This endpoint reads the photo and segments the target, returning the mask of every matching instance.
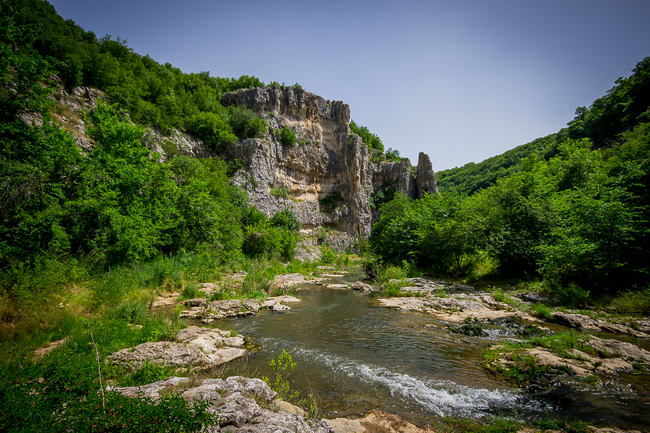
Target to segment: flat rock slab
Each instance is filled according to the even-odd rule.
[[[206,427],[205,432],[259,433],[280,432],[317,433],[333,433],[332,428],[324,421],[306,419],[295,406],[276,402],[277,395],[263,380],[234,376],[226,379],[207,379],[196,385],[191,385],[188,378],[173,377],[169,379],[138,387],[114,387],[110,389],[129,397],[136,398],[141,394],[154,400],[160,398],[162,391],[182,391],[185,399],[191,401],[212,401],[208,411],[218,416],[220,420],[220,427]]]
[[[133,348],[123,349],[108,356],[108,362],[123,365],[130,369],[138,369],[148,361],[170,367],[187,368],[208,367],[217,366],[243,356],[247,353],[242,347],[245,339],[241,336],[230,336],[229,332],[220,330],[196,327],[189,327],[178,332],[173,342],[150,342],[141,344]]]
[[[290,274],[276,275],[270,285],[269,288],[270,291],[280,289],[287,289],[306,282],[305,275],[298,273],[294,273]]]
[[[273,311],[287,311],[292,309],[284,303],[294,303],[301,302],[301,300],[292,296],[284,295],[285,296],[270,297],[266,299],[263,303],[264,307]]]
[[[351,286],[347,284],[329,284],[325,286],[330,289],[346,290],[351,289]]]
[[[223,300],[215,301],[181,312],[180,317],[194,318],[199,319],[204,323],[210,323],[216,320],[229,317],[237,317],[253,315],[259,311],[263,305],[261,301],[257,299],[232,299],[228,300]]]
[[[397,297],[393,298],[379,299],[380,306],[390,308],[394,308],[405,311],[413,311],[427,313],[434,315],[439,319],[457,323],[463,321],[469,317],[479,319],[477,320],[497,319],[509,317],[518,317],[524,320],[538,322],[539,320],[526,313],[518,311],[508,311],[504,309],[491,309],[482,302],[471,300],[466,297],[452,298],[438,298],[431,296],[425,297]]]
[[[596,330],[600,329],[598,321],[588,316],[581,314],[572,314],[560,312],[556,312],[551,314],[555,321],[559,323],[573,328],[589,330]]]

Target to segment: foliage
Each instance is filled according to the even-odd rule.
[[[555,155],[557,146],[559,143],[557,134],[551,134],[545,137],[539,138],[528,143],[507,151],[502,154],[487,159],[479,163],[469,163],[461,167],[438,171],[436,173],[437,184],[441,193],[458,193],[470,195],[497,183],[498,179],[508,176],[521,170],[521,160],[536,153],[547,159]]]
[[[282,198],[286,199],[290,197],[291,193],[289,189],[283,186],[273,186],[270,190],[270,194],[275,197]]]
[[[246,138],[254,138],[261,137],[266,130],[266,125],[263,119],[256,116],[252,110],[244,107],[231,107],[229,111],[228,122],[236,136],[241,139]]]
[[[273,378],[263,377],[263,380],[279,395],[281,399],[288,402],[294,401],[299,398],[299,393],[291,389],[288,378],[295,368],[296,364],[289,353],[284,349],[277,359],[278,360],[272,359],[269,365],[271,366],[274,376]]]
[[[650,226],[645,212],[650,203],[647,185],[649,166],[646,151],[650,142],[650,128],[642,124],[624,135],[626,140],[620,148],[607,151],[591,150],[592,144],[588,139],[565,141],[557,147],[555,156],[547,160],[537,155],[522,159],[519,171],[501,179],[493,186],[468,197],[448,193],[441,196],[428,196],[415,201],[398,194],[393,200],[381,205],[382,219],[374,224],[370,239],[370,248],[384,260],[391,262],[409,260],[440,275],[462,276],[470,273],[486,254],[497,263],[497,270],[503,276],[536,278],[541,276],[552,292],[565,304],[577,306],[587,304],[592,297],[610,296],[625,286],[642,287],[647,284],[650,259],[648,237]]]
[[[296,136],[294,131],[286,126],[284,126],[279,132],[279,140],[282,145],[289,147],[293,147],[296,143]]]
[[[384,146],[380,138],[376,135],[370,132],[368,128],[364,126],[357,125],[352,119],[350,122],[350,128],[351,132],[360,136],[365,144],[371,149],[375,149],[382,153],[384,152]]]
[[[286,208],[282,210],[277,212],[274,216],[270,218],[269,222],[271,226],[277,227],[286,230],[290,231],[297,232],[302,226],[295,214],[290,208]]]
[[[218,420],[208,412],[209,402],[188,403],[178,394],[164,397],[156,401],[146,397],[128,398],[114,391],[105,391],[105,404],[99,389],[97,366],[90,336],[87,331],[75,334],[68,344],[35,361],[29,355],[29,348],[21,349],[17,347],[8,352],[0,365],[0,407],[13,409],[0,414],[0,429],[10,431],[114,431],[126,429],[130,431],[200,431],[206,426],[215,425]],[[103,380],[119,379],[120,372],[103,363],[104,354],[130,345],[147,341],[158,326],[156,322],[148,321],[142,329],[129,328],[124,321],[112,321],[103,325],[92,323],[91,328],[97,336],[102,336],[98,343]],[[154,378],[160,378],[162,372],[158,366],[149,365],[135,372],[130,378],[124,377],[127,382],[141,382]]]
[[[192,134],[203,141],[208,147],[215,151],[219,152],[224,150],[235,143],[237,139],[230,125],[219,115],[211,112],[199,112],[188,119],[186,129]]]

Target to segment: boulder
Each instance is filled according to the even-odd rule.
[[[598,322],[588,316],[581,314],[572,314],[560,312],[555,312],[551,314],[556,322],[572,328],[582,329],[589,330],[596,330],[600,329]]]
[[[129,369],[136,369],[142,367],[147,361],[169,367],[188,368],[200,368],[217,366],[245,355],[247,351],[242,348],[244,341],[243,336],[230,336],[229,332],[216,329],[189,327],[178,332],[173,342],[149,342],[138,345],[133,348],[126,348],[114,353],[108,357],[107,362],[122,365]]]
[[[229,431],[233,433],[258,433],[281,432],[316,433],[333,433],[332,428],[323,420],[307,420],[295,406],[276,400],[277,395],[263,380],[235,376],[224,379],[206,379],[194,386],[188,378],[173,377],[169,379],[138,387],[112,387],[111,390],[136,399],[141,393],[154,400],[160,398],[162,391],[182,391],[184,398],[190,401],[211,400],[211,405],[207,410],[220,418],[219,426],[206,428],[205,432],[214,432]]]
[[[293,273],[291,274],[276,275],[273,281],[270,285],[268,291],[270,293],[275,290],[279,289],[281,290],[285,290],[295,286],[298,284],[305,283],[305,275],[298,273]]]
[[[353,290],[358,290],[364,292],[371,292],[373,289],[373,287],[360,281],[356,281],[352,286]]]

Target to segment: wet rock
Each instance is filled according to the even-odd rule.
[[[617,356],[627,358],[643,360],[646,363],[650,363],[650,352],[644,349],[642,349],[630,343],[620,341],[611,339],[601,339],[592,335],[588,342],[589,345],[598,351],[601,356],[606,357]]]
[[[595,330],[600,329],[598,322],[588,316],[581,314],[572,314],[560,312],[553,312],[552,315],[554,320],[559,323],[567,326],[573,328],[589,330]]]
[[[462,322],[469,317],[475,318],[479,320],[492,320],[509,317],[517,317],[525,320],[534,322],[539,320],[526,313],[518,311],[494,310],[478,301],[467,298],[436,298],[432,296],[423,297],[400,297],[384,299],[379,299],[380,306],[390,308],[395,308],[404,311],[414,311],[432,314],[440,319],[452,322]]]
[[[126,348],[114,353],[107,358],[108,362],[122,365],[129,369],[138,369],[146,362],[152,362],[169,367],[184,367],[199,368],[217,366],[245,355],[247,350],[241,348],[244,343],[244,338],[240,336],[231,337],[229,332],[220,330],[196,327],[189,327],[178,332],[173,342],[150,342],[141,344],[132,348]]]
[[[347,284],[329,284],[325,286],[330,289],[334,289],[345,290],[350,289],[350,286]]]
[[[638,338],[650,338],[650,334],[640,331],[624,325],[611,323],[607,322],[599,322],[600,329],[606,332],[631,335]]]
[[[204,400],[212,400],[208,411],[218,416],[221,421],[219,426],[206,428],[205,432],[214,432],[229,431],[233,433],[291,432],[308,433],[333,433],[332,428],[322,420],[308,420],[294,409],[294,405],[275,404],[277,394],[270,389],[266,383],[259,379],[252,379],[236,376],[225,379],[207,379],[196,385],[192,385],[188,379],[175,377],[170,379],[138,387],[116,387],[111,389],[126,396],[136,398],[141,393],[148,397],[155,399],[160,398],[161,391],[182,391],[184,398],[190,401]],[[285,411],[283,407],[290,410],[294,412]],[[274,408],[278,411],[267,409]]]
[[[360,281],[356,281],[352,286],[353,290],[358,290],[364,292],[371,292],[373,289],[373,287]]]
[[[477,301],[454,298],[428,298],[424,301],[424,305],[436,309],[448,311],[450,310],[455,311],[480,311],[489,309],[485,305]]]
[[[202,306],[206,304],[207,300],[203,298],[193,298],[195,299],[190,299],[183,302],[184,305],[190,307],[198,307]]]
[[[272,297],[268,298],[263,302],[263,306],[273,311],[287,311],[292,309],[288,306],[283,303],[294,303],[301,302],[301,300],[292,296],[288,296],[284,296]]]
[[[199,319],[204,323],[210,323],[215,320],[230,317],[238,317],[252,315],[258,312],[263,305],[262,302],[256,299],[232,299],[215,301],[195,307],[181,313],[180,317],[194,318]]]
[[[367,416],[359,420],[362,426],[364,426],[368,432],[384,432],[407,433],[425,433],[426,431],[410,423],[398,416],[380,411],[376,410],[373,411]]]

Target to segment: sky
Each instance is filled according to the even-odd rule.
[[[479,161],[560,130],[573,119],[576,107],[590,105],[614,86],[616,79],[629,76],[636,63],[650,55],[650,0],[464,0],[436,1],[398,0],[346,1],[276,0],[193,0],[177,1],[111,0],[49,0],[59,14],[101,37],[107,34],[125,39],[135,52],[172,65],[187,73],[205,71],[220,77],[256,76],[264,82],[299,83],[304,89],[330,100],[340,100],[350,105],[352,119],[381,138],[386,149],[394,148],[417,165],[419,151],[429,154],[435,172]]]

